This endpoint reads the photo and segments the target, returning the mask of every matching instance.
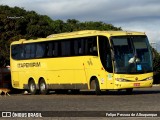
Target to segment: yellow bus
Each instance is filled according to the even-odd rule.
[[[11,67],[11,74],[12,84],[13,88],[21,89],[25,89],[29,90],[31,94],[36,94],[38,90],[42,94],[46,94],[50,90],[94,90],[96,94],[101,94],[101,91],[116,90],[126,90],[127,93],[132,93],[134,87],[135,88],[152,87],[153,77],[152,55],[149,43],[147,37],[144,33],[140,32],[118,31],[105,31],[87,30],[83,30],[85,31],[80,31],[68,33],[55,34],[51,35],[46,38],[40,38],[36,40],[28,40],[22,39],[18,41],[11,43],[10,61]]]

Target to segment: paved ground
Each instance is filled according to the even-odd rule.
[[[65,111],[61,113],[58,114],[73,115],[78,115],[76,116],[81,116],[80,114],[82,114],[82,116],[85,116],[85,112],[74,112],[77,111],[83,111],[88,112],[89,116],[92,116],[92,114],[96,116],[96,114],[100,117],[98,119],[106,120],[107,119],[113,119],[110,117],[103,117],[101,118],[100,116],[104,114],[105,115],[105,112],[110,113],[116,113],[126,111],[130,111],[125,113],[126,114],[131,112],[135,113],[137,112],[138,113],[144,111],[152,111],[148,113],[153,113],[157,114],[157,112],[153,112],[156,111],[160,111],[160,86],[154,86],[156,87],[141,89],[136,89],[134,90],[132,95],[126,95],[125,91],[118,92],[114,91],[111,91],[107,93],[104,92],[101,96],[95,96],[93,92],[83,91],[82,91],[78,94],[66,93],[68,94],[57,94],[53,92],[52,92],[48,95],[29,95],[15,94],[11,94],[11,96],[1,96],[0,99],[0,111],[14,111],[23,112],[28,111],[32,112],[35,111],[39,111],[43,113],[43,111],[50,111],[52,116],[58,113],[52,112],[55,111]],[[68,119],[71,120],[80,119],[78,120],[85,119],[83,120],[91,119],[95,120],[98,118],[94,117],[93,118],[87,117],[78,117],[74,118],[70,117],[64,117],[66,116],[58,118],[59,117],[53,117],[57,120],[63,119],[64,120]],[[136,119],[134,118],[114,118],[117,119],[127,119]],[[72,112],[66,113],[64,112],[67,111],[73,111],[73,113]],[[96,111],[90,114],[89,110],[90,111]],[[158,120],[160,118],[152,118],[153,120],[156,119]],[[48,119],[53,119],[52,117]],[[146,119],[144,118],[139,118],[142,119]],[[160,112],[158,112],[159,116]],[[151,118],[146,118],[149,119]]]

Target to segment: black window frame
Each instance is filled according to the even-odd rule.
[[[109,42],[109,38],[108,38],[105,36],[98,36],[99,50],[99,54],[102,65],[105,70],[110,73],[113,73],[113,66],[112,62],[111,47]]]
[[[47,58],[65,57],[83,56],[89,55],[94,56],[98,56],[97,43],[97,36],[90,36],[88,37],[84,37],[74,38],[58,40],[52,40],[40,42],[29,43],[17,44],[11,46],[11,55],[13,59],[20,60],[32,59]],[[19,51],[19,47],[20,48],[24,50],[20,50],[24,52],[21,53],[18,52],[14,54],[19,54],[20,56],[19,58],[17,55],[17,57],[13,54],[14,52],[14,48],[18,49]],[[34,46],[35,50],[30,50],[26,51],[26,46],[30,46],[28,47]],[[96,51],[93,51],[94,47],[96,47]],[[21,56],[22,53],[24,54],[24,57]],[[26,53],[28,53],[28,55],[26,58]],[[41,48],[42,48],[44,49],[40,50]],[[39,49],[39,51],[37,51],[38,49]],[[32,55],[30,54],[31,52],[32,54]],[[18,48],[16,48],[17,46]]]

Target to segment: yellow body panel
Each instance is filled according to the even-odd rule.
[[[11,64],[11,69],[12,85],[14,88],[23,89],[25,85],[27,85],[30,78],[34,79],[35,82],[38,86],[39,79],[43,77],[47,85],[65,85],[63,84],[69,85],[81,84],[83,85],[87,84],[87,88],[83,88],[86,89],[90,89],[90,81],[93,76],[97,78],[100,86],[100,90],[119,89],[133,88],[140,87],[151,87],[152,85],[153,79],[151,80],[145,80],[146,78],[154,76],[153,75],[153,73],[135,75],[119,74],[109,73],[105,71],[101,63],[100,58],[99,56],[75,56],[71,57],[65,57],[49,58],[41,59],[19,60],[13,60],[11,56],[10,58]],[[144,35],[144,33],[137,32],[115,31],[79,31],[81,32],[65,33],[61,34],[51,35],[47,38],[43,38],[35,40],[22,40],[14,42],[10,45],[29,43],[46,41],[57,40],[65,39],[70,38],[75,38],[89,36],[95,36],[102,35],[108,37],[106,38],[110,38],[110,36],[131,35]],[[118,78],[122,78],[127,80],[129,81],[123,82],[122,82],[115,80]],[[73,86],[74,89],[76,89],[76,86]]]

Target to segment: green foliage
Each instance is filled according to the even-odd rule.
[[[152,47],[153,57],[154,55],[153,63],[154,77],[154,84],[160,84],[160,53],[159,53],[153,48]]]
[[[14,41],[18,40],[22,38],[26,39],[30,39],[42,37],[45,37],[51,34],[57,33],[68,32],[83,30],[121,30],[121,28],[114,27],[113,25],[104,23],[102,22],[95,22],[91,21],[85,22],[81,22],[77,20],[73,19],[69,19],[65,22],[61,20],[53,20],[47,16],[45,15],[40,15],[33,11],[27,11],[22,8],[16,7],[12,8],[12,7],[0,5],[0,10],[0,56],[1,56],[6,59],[9,60],[9,53],[10,43]]]
[[[153,67],[155,72],[158,73],[156,72],[160,73],[160,53],[158,53],[153,47],[152,49],[154,58],[153,63]]]
[[[27,11],[22,8],[16,7],[12,8],[7,6],[0,6],[0,45],[0,51],[1,49],[0,56],[1,56],[6,59],[9,60],[9,53],[10,43],[16,40],[18,40],[22,38],[28,39],[41,37],[45,37],[53,33],[54,30],[52,26],[53,20],[51,19],[47,16],[38,15],[36,12],[32,11]]]

